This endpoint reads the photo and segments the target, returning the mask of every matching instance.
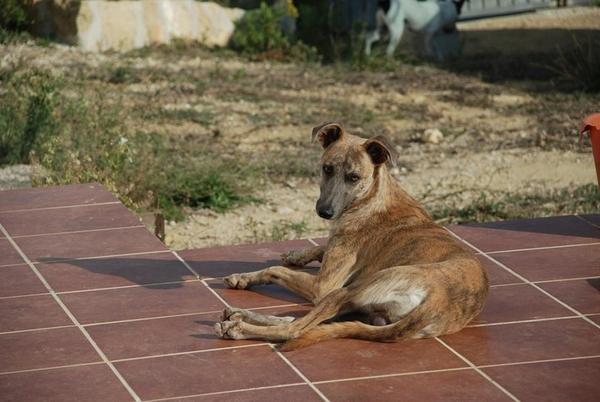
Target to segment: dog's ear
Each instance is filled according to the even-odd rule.
[[[370,157],[372,161],[375,165],[380,165],[385,163],[389,163],[395,167],[397,158],[397,153],[393,144],[388,138],[382,135],[379,135],[366,141],[363,146]]]
[[[338,123],[332,122],[328,122],[313,128],[312,133],[312,139],[313,143],[316,139],[319,141],[323,148],[327,148],[333,143],[341,139],[344,134],[344,130],[342,126]]]

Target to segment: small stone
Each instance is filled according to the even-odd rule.
[[[280,214],[290,214],[294,212],[294,211],[292,208],[285,206],[277,208],[277,213]]]
[[[429,129],[425,130],[425,131],[421,137],[422,142],[426,143],[437,144],[438,144],[443,140],[444,136],[442,132],[438,129],[436,128],[432,128],[434,129]]]

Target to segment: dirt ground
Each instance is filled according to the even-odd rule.
[[[525,55],[533,49],[549,60],[557,56],[556,43],[571,44],[573,30],[585,25],[577,38],[600,40],[600,8],[574,8],[460,24],[464,42],[464,59],[457,65],[437,66],[426,63],[398,64],[393,68],[357,70],[341,65],[292,64],[269,62],[251,62],[232,55],[198,49],[142,51],[128,54],[86,54],[69,47],[40,48],[21,44],[4,53],[0,66],[10,63],[24,63],[87,79],[90,91],[107,91],[111,100],[119,100],[130,112],[130,123],[140,130],[168,135],[174,145],[199,150],[210,149],[215,158],[234,160],[243,168],[248,163],[266,167],[253,186],[253,195],[262,200],[220,214],[209,210],[193,210],[183,222],[167,222],[166,241],[171,248],[178,249],[327,235],[327,223],[317,217],[313,207],[318,196],[319,146],[310,142],[311,127],[325,120],[340,120],[350,132],[365,136],[385,134],[395,141],[401,158],[394,172],[407,191],[432,208],[448,202],[465,206],[484,193],[528,194],[582,185],[596,181],[590,146],[579,146],[577,130],[583,117],[600,109],[600,94],[566,90],[551,78],[523,76],[511,70],[494,69],[480,59],[498,51],[510,58]],[[436,145],[420,140],[426,129],[439,129],[444,137]],[[127,69],[129,78],[115,82],[107,78],[117,68]],[[543,41],[544,31],[554,33],[550,39]]]

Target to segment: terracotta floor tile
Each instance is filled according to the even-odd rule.
[[[14,296],[38,293],[46,293],[47,291],[43,284],[33,272],[28,265],[18,265],[14,266],[0,267],[0,297]]]
[[[170,252],[129,256],[65,261],[45,264],[41,263],[36,264],[38,269],[56,292],[69,291],[132,285],[141,285],[153,283],[171,282],[195,279],[194,275]]]
[[[223,305],[200,281],[194,281],[172,284],[156,285],[98,291],[61,294],[60,297],[70,310],[82,324],[142,318],[189,313],[197,313],[221,310]]]
[[[162,354],[187,352],[201,350],[235,347],[242,345],[263,343],[258,341],[248,341],[226,340],[217,337],[214,332],[214,324],[221,320],[221,312],[216,313],[198,314],[175,317],[109,324],[87,326],[87,330],[110,359],[121,359]],[[289,307],[259,310],[258,313],[284,316],[302,316],[308,311],[308,307]]]
[[[434,339],[428,339],[391,343],[381,343],[347,339],[341,339],[319,343],[307,348],[285,353],[285,356],[312,381],[320,381],[367,376],[453,368],[466,366],[466,364]]]
[[[17,238],[15,241],[32,262],[44,262],[85,257],[91,257],[130,253],[147,252],[166,250],[165,246],[153,235],[144,227],[114,230],[108,233],[104,232],[92,232]]]
[[[600,245],[590,245],[588,246],[582,246],[562,248],[495,254],[492,257],[529,280],[534,281],[576,278],[594,276],[600,276]]]
[[[294,240],[283,242],[209,248],[184,251],[178,253],[195,271],[204,277],[221,277],[236,273],[256,271],[270,266],[283,264],[280,258],[281,254],[288,251],[313,247],[311,243],[306,240]]]
[[[6,229],[12,237],[27,235],[33,235],[73,231],[100,229],[141,225],[139,219],[122,204],[108,204],[106,205],[92,205],[80,207],[28,211],[0,213],[0,222]]]
[[[4,375],[0,375],[0,394],[5,401],[25,401],[32,402],[37,401],[41,402],[52,401],[122,401],[131,400],[132,398],[107,365],[103,363],[84,366],[27,372]]]
[[[37,328],[42,328],[67,325],[72,325],[72,322],[51,295],[43,295],[39,296],[32,296],[4,299],[0,299],[0,332],[16,331]]]
[[[550,359],[596,355],[600,353],[600,331],[589,323],[579,318],[556,320],[471,328],[465,328],[461,332],[441,338],[453,348],[477,365],[495,364]]]
[[[593,321],[598,324],[600,324],[600,315],[588,315],[587,317]]]
[[[157,319],[91,326],[87,327],[88,332],[111,360],[163,354],[186,352],[201,350],[221,348],[257,343],[257,341],[241,341],[223,340],[215,335],[213,325],[220,320],[221,313],[212,313]]]
[[[10,243],[7,239],[0,239],[0,266],[14,264],[20,264],[24,263],[23,259],[21,258],[19,254]]]
[[[600,278],[594,279],[578,280],[544,283],[538,285],[551,294],[580,312],[585,314],[600,313]]]
[[[495,386],[472,369],[466,370],[420,374],[362,380],[317,384],[318,388],[333,402],[360,401],[376,401],[380,402],[413,401],[417,402],[428,401],[438,401],[442,402],[454,401],[459,402],[474,401],[510,401],[511,399]]]
[[[557,217],[475,224],[457,225],[449,226],[450,230],[462,238],[471,243],[483,251],[496,251],[560,245],[590,243],[600,241],[600,229],[594,227],[573,216]]]
[[[322,400],[315,391],[311,389],[308,385],[294,385],[287,386],[247,391],[235,392],[231,392],[222,394],[198,396],[189,398],[175,399],[172,401],[187,402],[242,402],[273,401],[298,402],[321,402]]]
[[[482,370],[522,401],[533,401],[538,400],[562,402],[566,401],[593,402],[597,401],[600,393],[600,358],[584,359],[496,367],[486,368]]]
[[[100,357],[85,338],[79,329],[75,327],[7,334],[0,335],[0,372],[6,372],[75,364],[96,362],[101,361]]]
[[[78,184],[62,186],[30,188],[4,191],[0,192],[0,211],[40,208],[57,207],[65,206],[109,202],[114,202],[118,200],[100,184]]]
[[[225,287],[221,280],[212,280],[208,282],[211,288],[215,290],[219,295],[231,305],[235,307],[248,309],[253,308],[273,306],[296,303],[306,303],[308,301],[277,285],[262,285],[253,287],[249,290],[230,289]]]
[[[119,362],[115,363],[116,367],[142,399],[154,399],[223,391],[283,384],[302,383],[301,379],[269,346],[252,346],[254,347],[223,350],[147,359]]]
[[[519,279],[515,276],[500,266],[496,263],[485,257],[481,255],[477,255],[477,257],[482,263],[486,270],[488,276],[489,284],[492,285],[508,284],[515,283],[522,283],[523,281]]]
[[[545,318],[571,316],[575,314],[570,311],[540,291],[527,284],[518,284],[491,288],[483,311],[470,325]]]

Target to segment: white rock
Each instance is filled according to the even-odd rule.
[[[421,137],[422,142],[427,143],[435,144],[439,144],[444,138],[443,134],[439,129],[435,128],[429,129],[425,130],[425,131]]]
[[[141,1],[129,0],[116,1],[100,0],[34,0],[31,9],[36,22],[32,28],[35,34],[52,35],[67,43],[77,45],[84,50],[91,51],[117,50],[124,51],[153,44],[169,43],[174,39],[198,41],[208,46],[225,46],[233,34],[235,22],[243,16],[244,11],[240,9],[223,7],[216,3],[191,0],[145,0]]]

